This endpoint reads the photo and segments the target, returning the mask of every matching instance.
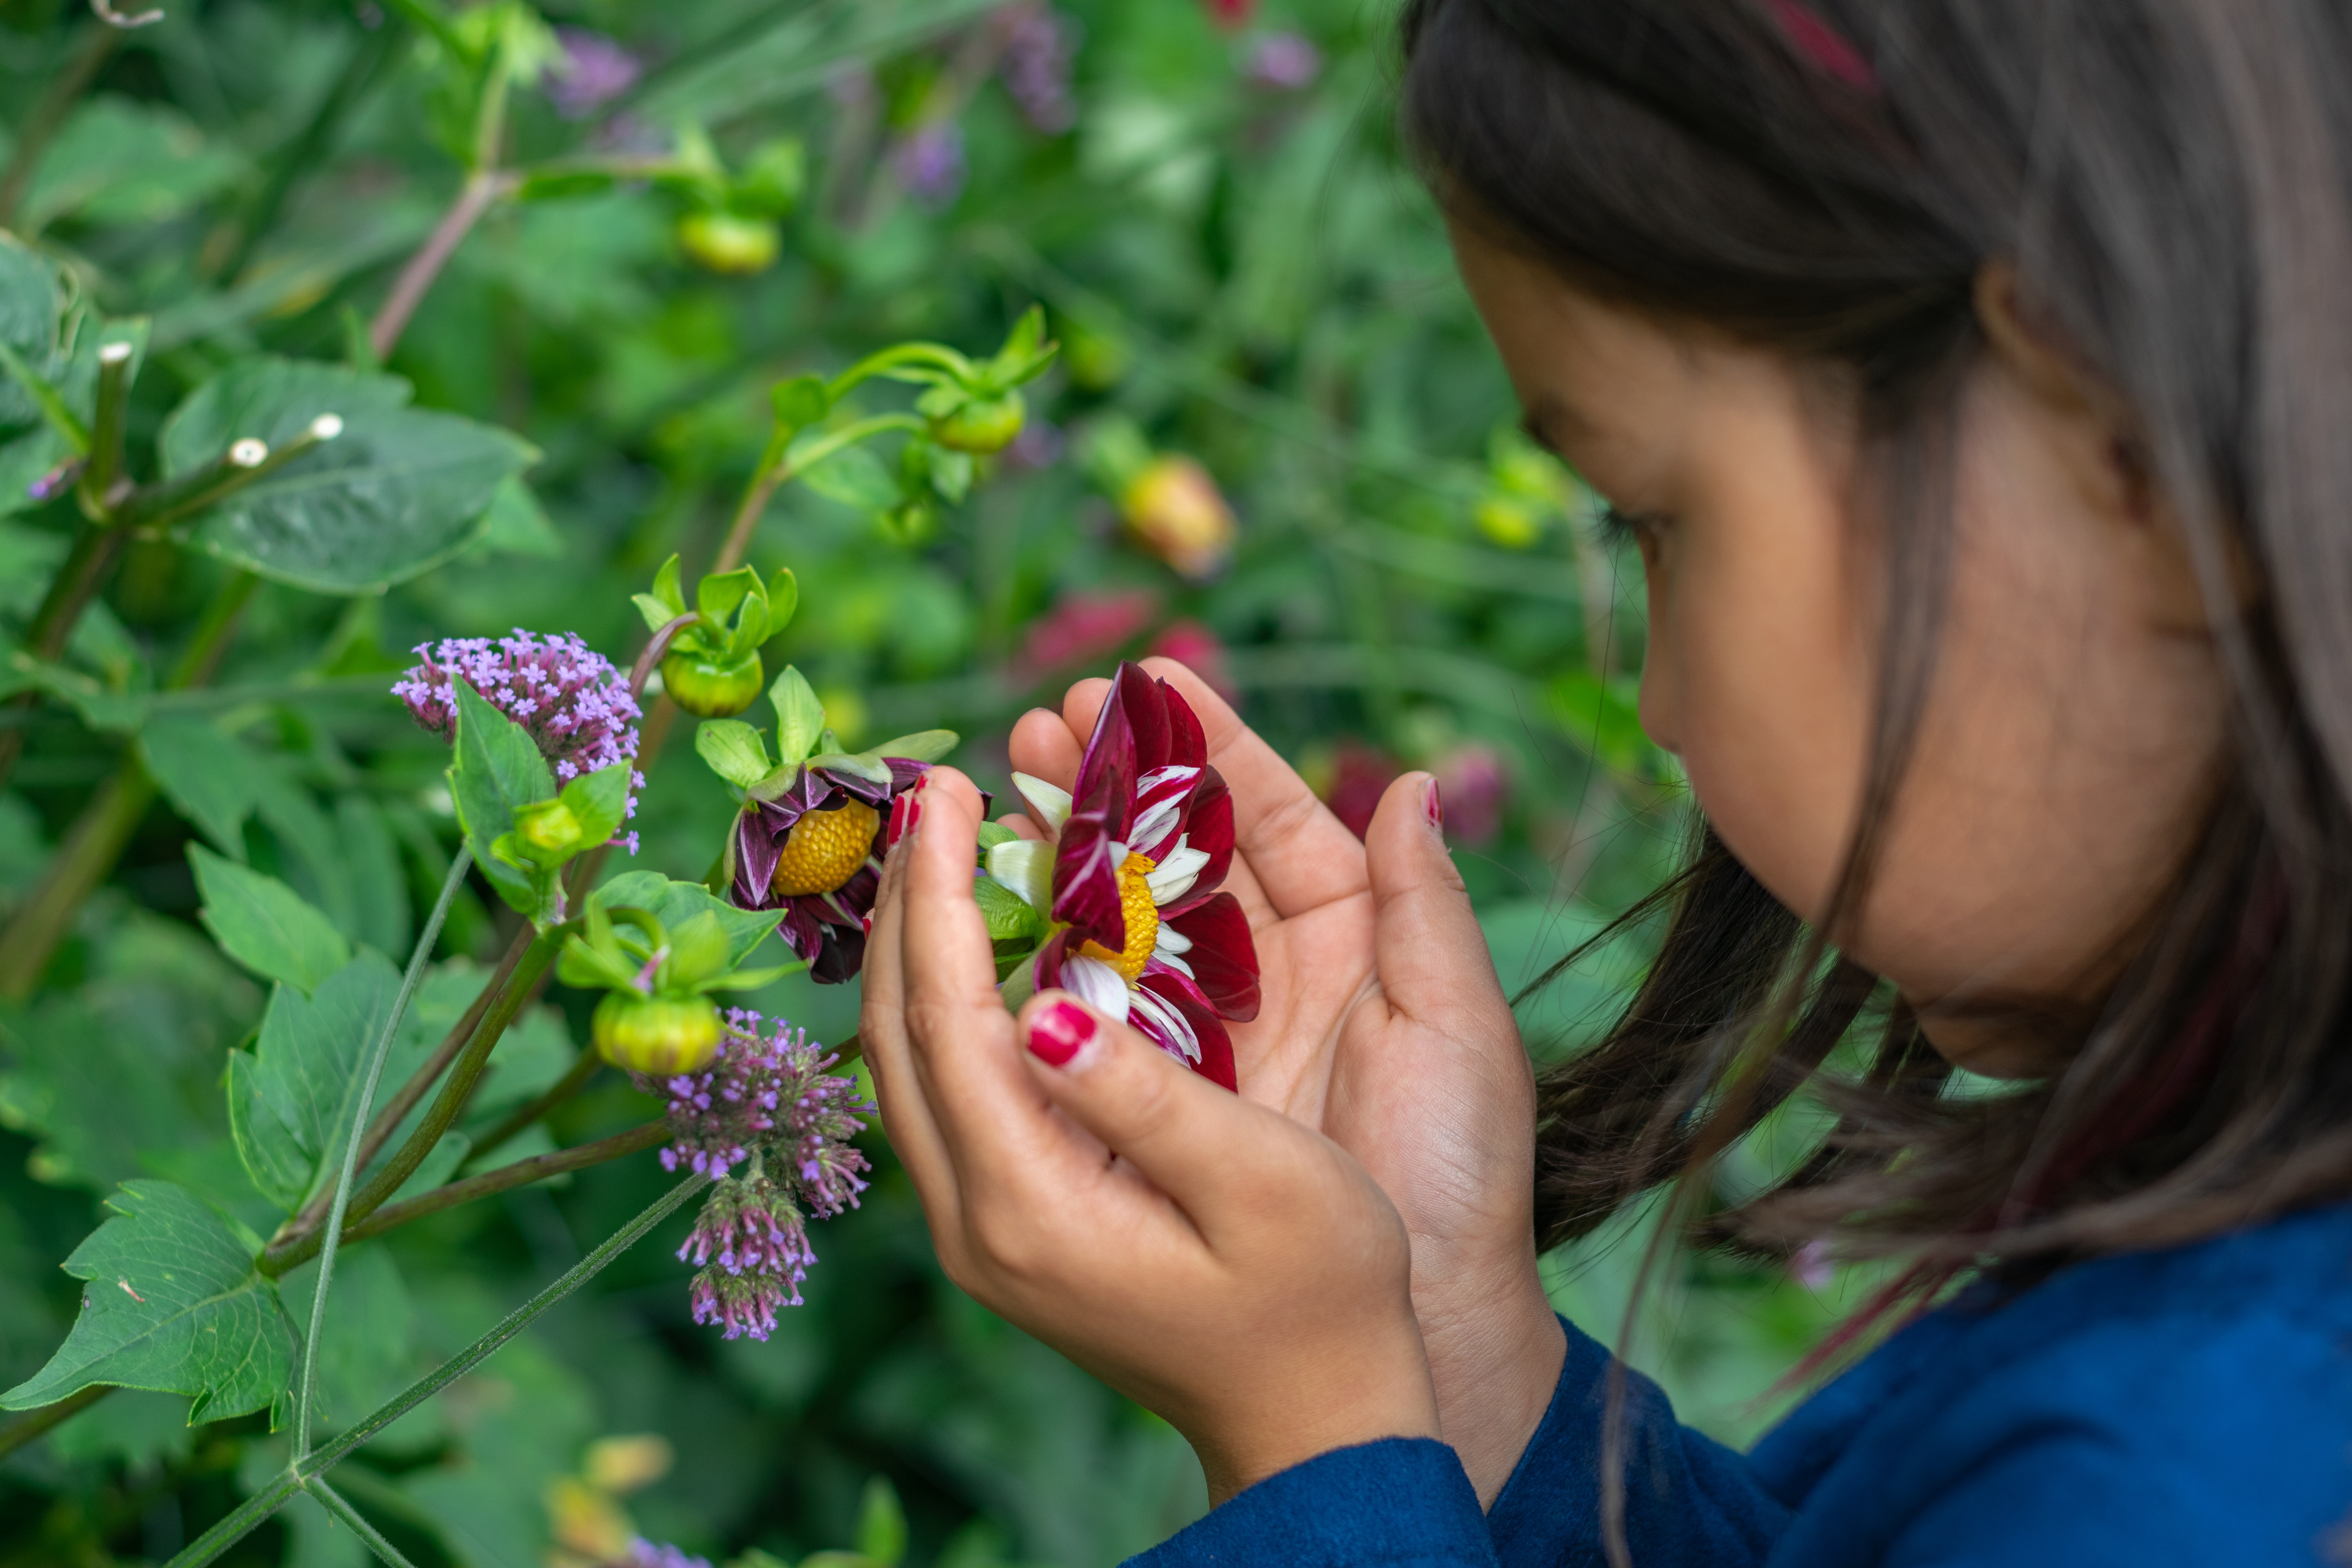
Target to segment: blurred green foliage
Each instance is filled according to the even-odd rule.
[[[21,906],[128,747],[162,787],[23,1001],[0,1015],[0,1386],[31,1377],[68,1331],[81,1286],[60,1269],[119,1182],[173,1181],[264,1236],[281,1215],[240,1166],[219,1085],[268,997],[200,928],[190,846],[281,879],[324,914],[322,972],[357,946],[400,962],[456,846],[440,747],[381,691],[427,638],[570,629],[625,666],[645,637],[630,601],[670,554],[708,566],[771,430],[770,389],[916,336],[984,353],[1035,302],[1064,351],[1026,395],[1028,426],[962,505],[908,508],[878,458],[837,464],[767,509],[749,560],[798,576],[800,613],[765,652],[807,671],[846,745],[940,724],[967,737],[954,760],[1001,790],[1011,721],[1122,655],[1157,648],[1192,661],[1354,821],[1400,768],[1434,769],[1507,984],[1525,984],[1656,879],[1680,831],[1676,774],[1633,719],[1639,594],[1589,527],[1590,497],[1532,448],[1389,121],[1390,11],[1345,0],[667,0],[425,6],[416,0],[169,0],[152,26],[111,30],[64,0],[0,3],[0,223],[60,268],[77,308],[139,345],[127,439],[136,473],[184,470],[242,431],[219,405],[235,377],[327,376],[400,426],[449,537],[382,537],[266,574],[205,693],[150,700],[269,509],[213,514],[190,542],[134,541],[32,706],[0,710],[26,743],[0,806],[0,905]],[[348,1496],[418,1563],[586,1568],[632,1532],[748,1562],[1103,1564],[1159,1540],[1204,1506],[1200,1472],[1176,1434],[958,1295],[938,1273],[909,1186],[871,1134],[879,1176],[861,1210],[819,1227],[807,1298],[772,1342],[724,1342],[688,1321],[681,1218],[336,1473]],[[458,1348],[646,1205],[667,1180],[646,1154],[446,1213],[345,1256],[325,1350],[327,1416],[357,1415]],[[264,1413],[189,1426],[184,1397],[121,1393],[0,1461],[0,1565],[163,1561],[286,1461]],[[1678,1268],[1633,1342],[1703,1426],[1744,1436],[1830,1308],[1782,1276]],[[79,521],[73,500],[26,492],[67,450],[12,382],[0,390],[0,629],[15,652]],[[676,741],[646,767],[638,865],[692,878],[712,861],[734,803]],[[458,1014],[511,928],[479,880],[460,895],[401,1050],[420,1051]],[[1553,1054],[1601,1022],[1638,963],[1639,938],[1609,947],[1525,1005],[1532,1047]],[[509,1109],[562,1074],[593,999],[559,986],[501,1054],[488,1111]],[[1563,1306],[1604,1337],[1618,1331],[1637,1247],[1592,1245],[1548,1261]],[[226,1560],[340,1568],[364,1550],[305,1499]],[[510,1152],[578,1143],[645,1120],[649,1103],[609,1073]],[[856,992],[791,979],[755,999],[829,1039],[854,1028]],[[404,323],[385,310],[453,208],[479,198]],[[307,1268],[283,1282],[290,1321],[307,1321]]]

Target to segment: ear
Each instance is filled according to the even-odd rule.
[[[2016,268],[2003,258],[1981,266],[1973,287],[1976,312],[1997,371],[2036,406],[2042,426],[2091,512],[2117,534],[2117,545],[2135,558],[2149,586],[2151,608],[2159,626],[2180,631],[2208,631],[2215,622],[2211,605],[2201,588],[2179,516],[2158,485],[2136,412],[2118,392],[2089,368],[2055,331],[2029,315]],[[2227,542],[2235,610],[2242,613],[2259,599],[2258,576],[2234,540]]]

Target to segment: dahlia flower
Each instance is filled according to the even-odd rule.
[[[1224,1021],[1249,1021],[1259,1007],[1258,966],[1249,927],[1236,899],[1218,889],[1231,864],[1235,840],[1232,798],[1223,778],[1207,763],[1203,729],[1187,703],[1168,683],[1122,663],[1083,757],[1075,795],[1018,773],[1013,781],[1050,838],[996,842],[986,852],[987,871],[1045,918],[1051,930],[1034,958],[1033,987],[1066,989],[1108,1016],[1129,1023],[1198,1072],[1230,1089],[1236,1087],[1234,1059]]]
[[[771,762],[762,732],[738,720],[707,721],[697,732],[697,750],[715,771],[745,794],[722,863],[730,901],[745,910],[782,910],[780,932],[821,984],[845,982],[859,971],[879,880],[884,824],[894,799],[915,784],[957,741],[950,731],[923,731],[856,753],[845,752],[826,725],[824,707],[799,671],[788,666],[769,693],[779,715],[778,759]]]

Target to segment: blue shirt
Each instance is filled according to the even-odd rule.
[[[1912,1324],[1811,1399],[1746,1456],[1679,1426],[1654,1384],[1629,1378],[1627,1532],[1635,1568],[2308,1568],[2352,1560],[2352,1207],[2331,1206],[2176,1249],[2113,1256],[2074,1265],[2019,1293],[1979,1286]],[[1600,1429],[1609,1354],[1571,1327],[1566,1364],[1546,1415],[1490,1513],[1485,1515],[1451,1447],[1428,1439],[1391,1439],[1324,1454],[1245,1490],[1161,1546],[1130,1560],[1130,1568],[1281,1564],[1287,1568],[1540,1568],[1606,1563],[1599,1521]]]

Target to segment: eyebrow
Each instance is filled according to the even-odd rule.
[[[1539,395],[1531,405],[1524,406],[1519,428],[1537,445],[1566,463],[1568,459],[1562,448],[1563,442],[1555,437],[1554,431],[1564,426],[1573,434],[1590,437],[1595,433],[1595,426],[1574,409],[1550,395]]]

